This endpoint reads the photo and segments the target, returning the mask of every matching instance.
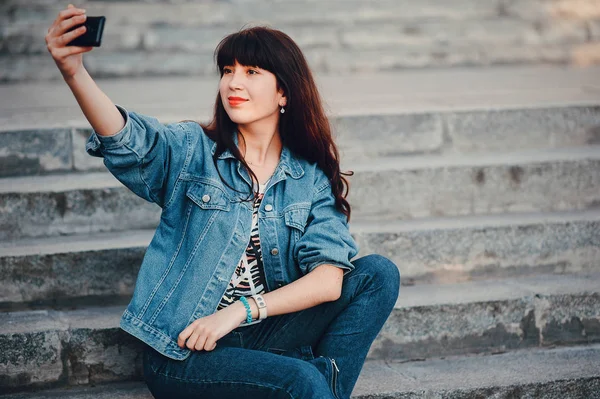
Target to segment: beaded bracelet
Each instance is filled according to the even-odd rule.
[[[246,298],[246,297],[241,296],[240,299],[244,305],[246,309],[247,316],[246,320],[246,324],[250,324],[252,321],[252,315],[250,306]]]

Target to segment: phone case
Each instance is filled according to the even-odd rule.
[[[85,33],[76,38],[67,44],[67,46],[87,46],[100,47],[101,43],[102,35],[105,22],[106,18],[103,16],[88,16],[84,24],[80,24],[73,27],[68,31],[76,29],[81,26],[86,26],[86,30]]]

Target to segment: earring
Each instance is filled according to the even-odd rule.
[[[280,111],[282,115],[284,112],[285,114],[285,109],[282,107]]]

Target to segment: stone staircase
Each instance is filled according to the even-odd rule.
[[[81,0],[72,2],[78,7],[85,8],[90,16],[106,16],[106,24],[101,49],[85,55],[86,66],[94,77],[118,77],[191,75],[200,76],[214,73],[213,51],[217,43],[226,35],[248,25],[268,24],[289,34],[303,49],[313,69],[320,73],[348,74],[405,69],[468,66],[543,64],[588,66],[600,64],[600,7],[597,0],[419,0],[381,0],[375,1],[353,0],[213,0],[209,1],[177,0],[141,0],[131,1]],[[0,6],[0,81],[60,80],[61,76],[47,52],[44,37],[49,26],[66,4],[63,0],[3,0]]]
[[[352,206],[351,232],[361,247],[360,256],[375,252],[390,257],[400,268],[403,283],[397,305],[372,346],[352,398],[600,398],[600,79],[600,68],[574,69],[545,66],[416,71],[357,75],[352,78],[320,74],[317,78],[338,135],[343,170],[354,170],[349,198]],[[99,159],[88,156],[83,146],[91,131],[69,90],[61,81],[0,85],[0,286],[0,398],[151,398],[141,379],[140,342],[117,327],[131,295],[141,260],[159,219],[160,208],[135,196],[108,173]],[[164,123],[190,118],[207,119],[216,89],[216,79],[176,77],[156,79],[96,80],[114,102],[135,111],[158,117]]]

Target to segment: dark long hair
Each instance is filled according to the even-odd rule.
[[[269,71],[277,77],[277,90],[282,88],[287,99],[284,114],[280,114],[279,123],[279,132],[282,143],[295,155],[319,166],[329,179],[335,199],[336,208],[350,219],[351,208],[346,198],[349,190],[349,183],[342,175],[353,176],[353,171],[340,173],[339,153],[332,137],[331,127],[323,109],[322,102],[311,71],[301,50],[289,36],[281,31],[266,27],[251,27],[226,36],[218,45],[214,54],[219,74],[222,78],[224,67],[234,65],[236,61],[243,66],[255,66]],[[220,95],[217,94],[212,122],[201,125],[206,134],[218,144],[212,160],[216,167],[218,158],[227,148],[245,166],[253,180],[259,181],[244,159],[239,149],[235,144],[232,133],[237,130],[237,126],[229,117],[224,108]],[[250,186],[255,198],[257,194]],[[223,178],[217,167],[218,174]],[[225,182],[228,187],[235,189]]]

